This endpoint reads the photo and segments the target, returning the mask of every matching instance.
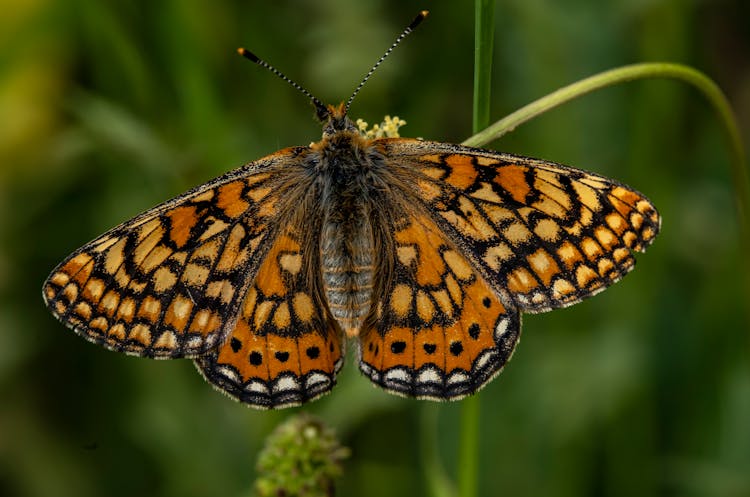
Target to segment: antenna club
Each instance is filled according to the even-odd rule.
[[[257,64],[261,63],[260,62],[260,59],[254,54],[248,50],[242,47],[241,47],[237,49],[238,54]]]
[[[408,29],[412,30],[415,28],[428,16],[429,12],[428,10],[422,10],[413,21],[409,24]]]

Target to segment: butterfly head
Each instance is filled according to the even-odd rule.
[[[347,117],[347,109],[343,102],[337,106],[329,105],[323,109],[324,114],[319,107],[317,114],[323,125],[323,137],[326,138],[341,132],[350,132],[359,133],[357,126]]]
[[[312,148],[331,158],[337,157],[336,162],[354,163],[358,162],[352,157],[350,161],[343,158],[350,154],[356,154],[356,150],[366,146],[368,139],[362,134],[357,126],[347,115],[346,106],[342,103],[337,106],[329,105],[324,108],[324,112],[317,112],[318,117],[322,122],[322,140],[311,145]]]

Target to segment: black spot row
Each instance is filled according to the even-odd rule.
[[[449,347],[450,353],[455,356],[459,356],[463,351],[463,345],[461,341],[452,341]],[[394,341],[391,345],[391,351],[395,354],[400,354],[404,352],[406,348],[406,342],[402,341]],[[428,355],[434,354],[437,349],[437,345],[433,343],[423,343],[423,348]]]
[[[254,351],[249,354],[248,359],[253,366],[260,366],[263,362],[263,357],[262,352]],[[304,350],[309,359],[317,359],[320,355],[320,349],[316,346],[312,346]],[[277,351],[274,355],[275,358],[282,363],[286,362],[289,359],[290,355],[288,351]],[[232,338],[230,345],[235,353],[241,349],[242,345],[241,341],[235,338]]]

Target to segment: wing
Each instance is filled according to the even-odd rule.
[[[236,325],[222,345],[195,360],[197,366],[207,380],[232,397],[258,408],[280,408],[300,404],[318,397],[334,387],[335,376],[342,364],[342,334],[332,318],[323,298],[321,278],[319,240],[321,216],[302,208],[303,214],[287,224],[285,230],[270,249],[244,299]]]
[[[384,253],[378,267],[383,269],[377,278],[373,306],[360,333],[360,368],[373,382],[389,391],[406,396],[439,400],[455,400],[475,392],[495,376],[509,359],[518,340],[520,331],[519,311],[510,303],[505,303],[431,218],[411,203],[388,202],[388,208],[394,210],[390,233],[382,244]]]
[[[76,251],[55,269],[44,284],[43,293],[46,304],[58,319],[84,337],[109,349],[142,356],[169,358],[197,356],[217,346],[235,325],[237,311],[249,285],[271,243],[278,235],[277,223],[285,215],[279,199],[304,192],[294,159],[306,149],[297,148],[284,150],[229,173],[162,204],[118,226]]]
[[[424,204],[437,224],[494,288],[495,292],[508,294],[520,309],[527,312],[541,312],[570,305],[597,293],[618,280],[634,267],[633,250],[644,251],[660,230],[660,218],[654,206],[640,193],[611,179],[550,162],[455,145],[406,139],[379,140],[379,147],[392,161],[394,173]]]

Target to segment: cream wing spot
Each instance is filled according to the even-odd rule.
[[[519,222],[514,222],[507,227],[503,232],[504,237],[513,245],[519,245],[528,241],[532,237],[532,233],[528,229],[528,228]]]
[[[179,295],[175,297],[172,303],[172,308],[175,315],[178,319],[186,319],[189,315],[192,309],[193,305],[190,299],[184,297],[184,296]]]
[[[135,314],[136,306],[136,302],[131,298],[127,297],[122,299],[122,300],[117,311],[117,318],[129,322],[131,321]]]
[[[629,259],[631,256],[630,252],[627,248],[619,247],[613,251],[613,257],[615,261],[619,264],[624,260]]]
[[[595,236],[597,240],[602,247],[608,251],[618,244],[618,241],[616,237],[610,230],[603,226],[599,226],[595,231]]]
[[[119,240],[115,237],[105,237],[99,240],[98,240],[94,247],[92,247],[92,251],[98,253],[103,252],[113,245]],[[87,254],[81,254],[72,260],[75,260],[82,256],[90,258]]]
[[[641,236],[642,236],[644,240],[651,240],[656,234],[652,228],[650,227],[645,227],[641,232]],[[639,247],[638,250],[642,250],[642,247]]]
[[[114,338],[120,341],[123,341],[127,335],[125,327],[122,323],[118,323],[111,326],[108,331],[108,335],[110,339]]]
[[[86,320],[88,320],[91,318],[92,310],[91,306],[86,302],[78,302],[74,309],[75,314]]]
[[[636,212],[632,212],[630,215],[630,222],[633,227],[637,230],[640,229],[643,223],[644,219],[642,215],[640,213]]]
[[[127,242],[127,238],[121,238],[107,251],[104,262],[105,266],[105,270],[109,275],[114,275],[122,265],[124,261],[124,249]]]
[[[560,227],[557,222],[556,222],[551,219],[543,219],[538,222],[534,228],[534,233],[541,239],[550,243],[556,242],[560,236]]]
[[[611,213],[606,216],[605,221],[613,231],[619,235],[627,228],[625,221],[619,213]]]
[[[49,281],[53,284],[62,287],[66,285],[70,281],[70,277],[67,273],[57,272],[51,276]]]
[[[489,202],[496,204],[502,204],[502,200],[492,188],[489,184],[485,182],[480,182],[480,188],[470,194],[472,197]]]
[[[408,315],[410,308],[411,310],[413,296],[411,288],[403,284],[398,284],[393,290],[391,294],[391,307],[395,314],[400,318],[404,318]]]
[[[213,281],[207,285],[205,293],[208,297],[219,298],[225,304],[230,302],[234,295],[234,285],[228,280],[216,280],[218,281]]]
[[[288,305],[286,301],[279,303],[274,313],[274,319],[273,317],[274,325],[279,329],[284,329],[290,326],[291,322],[291,317]]]
[[[197,312],[193,320],[192,328],[203,329],[207,326],[212,315],[210,311],[204,309]]]
[[[109,324],[107,319],[103,316],[99,316],[89,321],[89,327],[100,331],[101,332],[105,332],[109,328]]]
[[[431,300],[425,291],[420,289],[417,293],[416,300],[416,307],[418,316],[425,322],[429,323],[433,319],[435,311],[435,307]]]
[[[563,297],[567,295],[571,294],[575,292],[575,288],[569,281],[559,278],[554,281],[553,286],[553,292],[557,295]]]
[[[313,303],[309,295],[305,293],[299,292],[295,294],[292,302],[295,314],[300,320],[306,323],[310,323],[314,313]]]
[[[474,275],[473,270],[466,260],[456,252],[452,250],[448,250],[443,253],[443,259],[456,277],[462,281],[468,281],[472,279]]]
[[[152,322],[156,322],[161,311],[161,302],[158,300],[150,296],[147,296],[142,300],[138,314],[139,317],[144,317],[148,319]]]
[[[597,273],[587,266],[583,265],[579,265],[575,273],[577,285],[580,288],[585,288],[594,280],[598,277]]]
[[[452,275],[448,274],[445,278],[445,285],[453,301],[457,306],[461,307],[463,304],[463,292],[459,284]]]
[[[223,251],[216,265],[216,270],[224,272],[229,272],[237,265],[244,263],[248,254],[247,248],[240,249],[240,245],[246,234],[246,230],[242,225],[238,223],[232,229],[227,240]]]
[[[144,346],[148,346],[151,342],[151,329],[145,325],[141,324],[137,324],[132,327],[129,334],[127,338],[134,341],[138,342]]]
[[[103,281],[97,278],[90,278],[84,287],[83,295],[86,300],[93,303],[97,303],[101,298],[105,289],[105,285]]]
[[[410,245],[408,246],[401,246],[397,247],[397,256],[402,265],[409,267],[412,264],[417,262],[417,252],[416,247]]]
[[[295,275],[301,270],[302,264],[302,257],[300,253],[291,254],[282,254],[279,258],[279,264],[283,270]]]
[[[154,347],[156,348],[172,350],[176,348],[178,342],[177,341],[175,334],[168,330],[162,332],[154,343]]]
[[[459,207],[463,215],[463,219],[471,226],[475,238],[479,240],[487,240],[495,237],[497,233],[494,228],[489,225],[482,215],[480,215],[473,203],[466,197],[460,197],[459,202]]]
[[[513,257],[514,253],[506,243],[499,243],[488,248],[483,257],[484,262],[492,269],[496,271],[500,271],[504,262]]]
[[[160,265],[172,254],[172,250],[160,245],[156,245],[147,255],[144,251],[137,250],[133,257],[134,262],[138,265],[141,272],[145,273],[149,273]],[[138,255],[145,257],[141,260],[138,259]]]
[[[117,307],[119,303],[120,297],[118,293],[112,290],[110,290],[103,296],[99,303],[99,307],[104,312],[110,317],[112,316]]]
[[[508,209],[495,205],[487,204],[483,204],[482,207],[482,211],[487,215],[491,222],[498,226],[504,221],[511,219],[515,219],[516,217],[515,213]]]
[[[152,277],[152,283],[156,292],[161,293],[168,291],[177,283],[177,277],[169,268],[162,266],[155,271]]]
[[[161,241],[165,234],[165,228],[157,221],[155,225],[147,224],[139,231],[138,242],[132,256],[134,262],[139,265],[145,260],[152,251]]]
[[[210,277],[210,271],[208,268],[198,264],[190,263],[185,268],[182,278],[183,282],[191,286],[198,287],[202,287]]]
[[[583,251],[590,261],[594,261],[603,254],[603,252],[600,246],[596,241],[589,237],[582,239],[580,244]]]
[[[60,293],[71,303],[77,299],[79,291],[77,285],[73,283],[66,285]]]
[[[446,290],[436,290],[431,292],[433,297],[435,301],[438,305],[440,309],[447,317],[452,318],[454,313],[454,308],[451,299]]]
[[[559,274],[560,270],[557,263],[547,251],[543,249],[539,249],[533,254],[527,257],[527,260],[534,271],[541,280],[544,285],[549,285],[555,275]]]
[[[598,274],[605,278],[611,271],[615,269],[614,263],[610,259],[606,258],[601,258],[597,263]]]
[[[273,302],[269,301],[263,301],[255,307],[254,326],[258,329],[262,328],[268,320],[270,316],[273,306]]]
[[[201,241],[205,241],[218,234],[225,231],[229,225],[228,223],[220,219],[214,217],[210,217],[204,221],[209,225],[202,234],[197,239]]]
[[[194,250],[191,257],[192,260],[202,259],[213,263],[221,252],[221,241],[217,238],[212,239],[212,240],[201,243],[199,247]]]

